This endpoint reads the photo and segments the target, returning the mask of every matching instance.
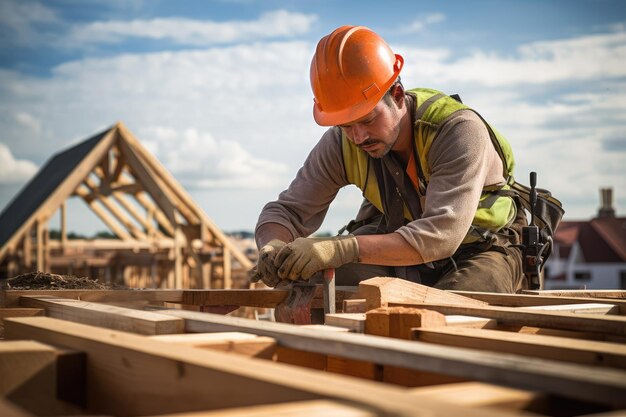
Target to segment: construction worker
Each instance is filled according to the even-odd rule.
[[[382,38],[370,29],[360,26],[343,26],[321,39],[311,63],[310,76],[314,97],[313,116],[318,125],[331,126],[313,149],[287,190],[262,210],[255,230],[259,259],[252,279],[273,287],[282,282],[308,279],[324,269],[336,268],[337,285],[357,285],[359,281],[376,276],[398,277],[442,289],[513,293],[528,286],[522,270],[522,257],[519,247],[519,231],[525,223],[525,217],[510,194],[504,193],[512,176],[513,158],[509,144],[476,113],[456,99],[431,89],[405,90],[400,80],[404,59],[392,51]],[[347,225],[348,234],[327,238],[307,237],[319,228],[331,203],[340,188],[353,183],[363,191],[364,201],[355,220]]]

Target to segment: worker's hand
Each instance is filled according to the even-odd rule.
[[[359,256],[359,252],[358,243],[356,237],[351,235],[347,236],[339,236],[331,238],[299,238],[284,246],[279,252],[274,261],[275,266],[278,270],[278,277],[282,279],[296,280],[301,279],[307,280],[314,274],[319,271],[330,268],[335,268],[348,263],[358,262]]]
[[[275,287],[281,280],[278,276],[274,260],[279,251],[286,243],[278,239],[273,239],[260,249],[259,256],[256,267],[253,269],[253,273],[251,277],[251,282],[256,282],[261,281],[271,288]]]

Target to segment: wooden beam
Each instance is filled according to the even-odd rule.
[[[10,402],[5,398],[0,397],[0,415],[7,417],[35,417],[35,415],[28,412],[14,403]]]
[[[172,226],[177,224],[175,212],[176,209],[169,193],[166,189],[162,189],[156,181],[156,180],[135,154],[133,150],[126,141],[119,139],[118,146],[124,157],[128,166],[132,171],[133,176],[142,183],[145,189],[163,212]]]
[[[619,308],[615,304],[595,303],[585,303],[583,304],[566,304],[542,306],[529,306],[523,308],[530,310],[544,311],[561,312],[565,312],[577,314],[588,314],[607,315],[616,314],[619,312]]]
[[[223,261],[222,259],[223,265],[223,279],[224,289],[228,289],[232,288],[232,267],[231,269],[232,263],[232,253],[231,248],[227,246],[222,246]]]
[[[165,236],[162,233],[156,229],[152,223],[144,216],[139,213],[136,206],[129,202],[125,194],[129,194],[133,195],[137,193],[139,188],[138,187],[130,188],[126,191],[122,192],[124,185],[112,188],[110,183],[106,184],[105,182],[106,176],[103,172],[101,167],[96,167],[94,174],[100,179],[101,183],[100,188],[107,188],[100,191],[103,196],[111,195],[115,201],[143,227],[146,235],[153,237],[157,236],[157,237],[161,238]],[[99,188],[92,181],[87,185],[95,191]],[[125,225],[130,231],[133,226],[131,222],[130,225]]]
[[[41,316],[45,315],[45,311],[43,309],[35,308],[0,308],[0,343],[4,335],[4,325],[3,320],[7,318],[18,317]]]
[[[18,389],[40,372],[51,365],[56,361],[55,349],[49,346],[34,341],[26,340],[24,341],[5,341],[0,344],[0,374],[3,376],[0,379],[0,396],[7,396]],[[55,381],[52,374],[54,370],[51,366],[48,373],[52,376],[48,378],[42,378],[52,383]],[[31,394],[36,394],[33,389]],[[56,387],[54,387],[53,391],[56,391]]]
[[[530,388],[566,396],[612,404],[616,402],[626,406],[626,398],[622,395],[626,387],[626,372],[617,370],[569,364],[494,352],[478,352],[470,349],[436,346],[424,343],[351,333],[321,332],[280,323],[264,322],[197,312],[169,310],[161,312],[185,319],[185,331],[193,332],[242,331],[275,338],[281,346],[307,351],[417,370],[434,372],[526,389]]]
[[[610,314],[617,314],[626,315],[626,300],[616,299],[608,299],[585,297],[577,297],[555,296],[540,294],[542,295],[520,294],[508,294],[464,291],[453,291],[456,294],[483,301],[495,306],[518,307],[541,306],[555,305],[574,304],[601,303],[613,305],[619,307],[618,311],[611,310]]]
[[[607,333],[620,336],[626,336],[626,317],[619,316],[587,314],[564,313],[544,311],[537,311],[527,308],[496,307],[462,306],[428,304],[414,303],[404,303],[400,304],[390,303],[392,305],[400,305],[408,307],[416,307],[434,310],[447,315],[454,314],[496,319],[499,323],[551,328],[565,330],[573,330],[587,332]]]
[[[366,300],[364,299],[344,299],[342,305],[342,313],[364,313],[367,311]]]
[[[182,291],[182,304],[205,306],[236,305],[240,306],[259,307],[272,308],[286,299],[289,290],[273,289],[235,289],[225,290],[221,289],[203,290],[186,289]]]
[[[150,193],[146,191],[139,183],[129,180],[123,176],[118,179],[120,185],[113,190],[133,194],[138,203],[145,209],[148,214],[152,213],[152,215],[162,228],[171,236],[173,236],[174,230],[173,225],[162,209],[149,197]],[[131,188],[131,189],[125,191],[124,187]]]
[[[508,415],[484,409],[468,409],[428,400],[417,400],[402,389],[353,379],[240,356],[182,346],[172,349],[171,345],[141,336],[43,317],[7,319],[7,339],[28,338],[51,344],[63,345],[86,353],[89,359],[86,364],[89,377],[86,408],[89,412],[126,416],[174,413],[319,399],[338,399],[367,409],[378,415],[399,416],[416,416],[423,412],[431,416],[462,415],[466,417],[494,417]],[[326,334],[338,334],[334,332],[318,332]]]
[[[365,325],[365,313],[335,313],[333,314],[325,314],[325,325],[340,327],[345,328],[353,332],[358,333],[364,333]]]
[[[0,308],[0,323],[4,318],[19,317],[41,316],[45,315],[44,310],[40,308],[22,308],[16,307],[18,308]]]
[[[130,241],[134,240],[128,232],[120,227],[101,206],[97,204],[98,200],[91,199],[89,193],[85,190],[79,188],[74,192],[79,196],[80,196],[83,200],[89,207],[117,237],[123,240]]]
[[[53,347],[31,340],[5,341],[0,343],[0,396],[5,397],[27,410],[38,415],[55,415],[76,414],[78,407],[84,403],[84,356],[80,353],[59,350]]]
[[[420,303],[445,304],[468,305],[475,305],[482,306],[488,303],[457,295],[449,292],[418,284],[397,278],[383,277],[376,277],[359,282],[358,298],[366,299],[366,309],[369,310],[380,307],[385,307],[391,302],[402,303],[406,302],[415,304]]]
[[[22,265],[25,270],[32,270],[32,262],[33,258],[32,253],[32,229],[28,229],[24,232],[23,243],[23,252]]]
[[[61,240],[60,238],[62,252],[65,248],[67,243],[67,224],[66,219],[67,221],[66,210],[66,201],[63,201],[60,208],[60,212],[61,232]]]
[[[517,354],[590,365],[614,367],[626,369],[626,346],[621,344],[571,339],[567,338],[532,334],[515,333],[495,330],[460,328],[434,327],[436,328],[425,328],[413,329],[412,334],[416,340],[443,345],[464,347],[483,350]]]
[[[613,290],[609,289],[597,290],[588,290],[524,290],[523,294],[531,294],[545,296],[547,296],[581,297],[594,298],[626,299],[626,290]]]
[[[446,326],[446,321],[445,316],[434,311],[415,308],[393,307],[382,307],[366,312],[366,321],[365,330],[367,334],[411,340],[412,336],[411,329],[415,327],[420,327],[424,328]]]
[[[138,240],[147,240],[147,235],[137,228],[128,217],[128,213],[124,213],[112,200],[109,196],[99,191],[99,188],[90,177],[86,178],[84,183],[92,194],[98,195],[97,199],[113,216],[118,222],[122,225]],[[101,177],[99,177],[101,181],[105,180]]]
[[[140,223],[146,232],[149,237],[154,237],[158,239],[162,239],[166,236],[161,232],[145,217],[140,214],[137,209],[126,197],[123,193],[117,191],[112,193],[113,196],[118,203]]]
[[[164,302],[179,303],[183,302],[183,292],[180,290],[0,290],[0,307],[16,307],[20,306],[20,297],[25,296],[49,296],[62,298],[105,303],[143,303],[147,304]]]
[[[25,307],[46,309],[47,315],[51,317],[118,330],[148,335],[178,333],[183,332],[183,323],[181,319],[177,319],[156,313],[131,309],[120,307],[77,300],[60,298],[52,296],[22,296],[19,303]]]
[[[277,342],[273,338],[246,333],[238,332],[223,332],[219,333],[198,333],[176,334],[150,336],[152,339],[173,344],[193,347],[210,349],[230,353],[234,353],[252,357],[267,359],[272,359],[277,347]]]
[[[36,224],[36,262],[37,270],[42,272],[45,270],[44,259],[44,246],[43,241],[44,225],[44,221],[40,217]]]
[[[418,398],[434,398],[469,407],[476,407],[485,406],[511,409],[524,410],[528,408],[534,403],[545,400],[545,395],[536,392],[509,388],[488,384],[473,382],[458,383],[416,388],[411,389],[411,393]]]
[[[326,315],[326,325],[336,326],[345,330],[382,336],[389,336],[389,323],[388,310],[391,307],[384,307],[380,309],[387,309],[382,320],[377,323],[374,314],[370,314],[369,322],[370,330],[366,329],[367,318],[365,313],[340,313],[332,315]],[[447,326],[475,328],[486,328],[493,329],[497,328],[497,320],[468,316],[450,315],[443,317]],[[379,309],[369,310],[369,313],[374,313]],[[438,315],[440,314],[431,310],[432,315]],[[383,331],[374,329],[387,329]]]
[[[358,407],[353,404],[349,404],[338,401],[324,400],[312,400],[310,401],[298,401],[279,404],[231,408],[222,410],[184,413],[178,413],[174,415],[160,415],[157,417],[300,417],[304,416],[309,417],[375,417],[378,415],[373,411]]]

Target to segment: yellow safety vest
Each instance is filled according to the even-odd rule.
[[[497,190],[507,190],[513,182],[514,157],[510,145],[507,140],[481,117],[489,132],[493,144],[502,160],[504,169],[503,175],[507,182],[505,186],[492,186],[484,188],[470,229],[462,243],[490,240],[494,234],[511,225],[515,218],[517,209],[515,203],[509,195],[498,195]],[[414,130],[414,140],[423,176],[420,180],[427,186],[431,172],[428,162],[428,154],[443,122],[456,111],[466,109],[473,110],[451,97],[433,89],[414,89],[407,92],[417,97]],[[343,132],[342,137],[342,145],[344,165],[348,181],[361,189],[365,198],[384,214],[382,196],[374,170],[369,168],[369,155],[351,142]],[[404,218],[409,221],[414,220],[405,202]]]

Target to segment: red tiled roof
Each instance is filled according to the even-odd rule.
[[[610,217],[596,218],[589,221],[562,221],[555,234],[555,241],[559,246],[559,258],[567,258],[575,242],[578,242],[581,249],[584,260],[588,263],[617,263],[626,262],[626,217],[619,218]]]
[[[619,218],[611,217],[605,217],[603,218],[596,218],[591,221],[591,225],[593,228],[603,239],[623,262],[626,262],[626,217]]]

